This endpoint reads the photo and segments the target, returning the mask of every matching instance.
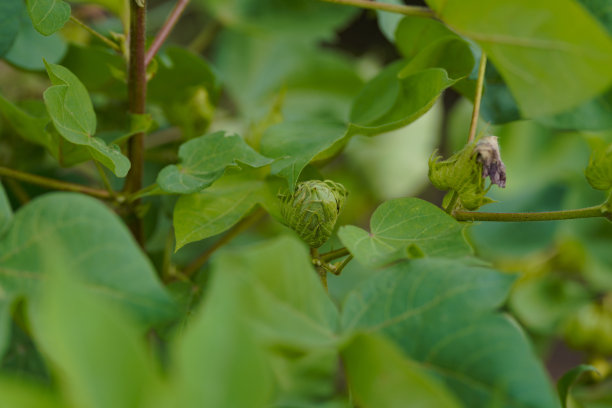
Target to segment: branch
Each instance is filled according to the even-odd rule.
[[[610,218],[612,215],[608,209],[603,205],[599,205],[591,207],[579,209],[558,211],[542,212],[510,213],[495,213],[483,212],[455,211],[452,215],[459,221],[486,221],[509,222],[521,222],[544,221],[602,217]]]
[[[189,2],[189,0],[178,0],[174,8],[161,28],[157,34],[146,54],[145,63],[147,66],[150,63],[165,41],[176,24],[181,15]]]
[[[319,259],[325,262],[328,262],[338,258],[340,258],[350,254],[350,253],[347,248],[344,247],[339,249],[327,252],[318,256]]]
[[[70,20],[74,23],[78,25],[100,40],[115,51],[121,54],[121,47],[116,43],[93,29],[77,18],[71,15]]]
[[[391,4],[365,0],[320,0],[332,3],[353,6],[368,9],[378,10],[391,12],[411,16],[417,16],[436,19],[436,17],[433,11],[425,7]]]
[[[475,97],[474,98],[474,105],[471,120],[468,139],[468,143],[471,143],[475,137],[479,114],[483,90],[484,80],[487,58],[487,57],[483,50],[481,57],[479,66]]]
[[[133,114],[144,114],[146,109],[146,101],[147,81],[146,76],[145,53],[146,1],[142,0],[143,6],[139,6],[135,0],[129,0],[130,6],[129,58],[128,65],[128,94],[129,112]],[[129,194],[142,188],[144,160],[144,132],[140,132],[133,135],[128,144],[128,154],[131,164],[130,172],[128,173],[124,187],[124,192]],[[128,224],[136,240],[143,246],[144,236],[141,218],[132,212]],[[132,209],[140,203],[136,200]]]
[[[250,215],[244,218],[231,229],[209,248],[201,255],[191,263],[184,269],[183,274],[188,277],[192,275],[204,265],[216,250],[228,243],[239,234],[247,229],[256,222],[260,220],[265,214],[265,210],[259,208]]]
[[[29,183],[42,186],[47,188],[65,191],[80,192],[101,199],[111,199],[113,198],[108,191],[94,188],[44,177],[23,172],[4,167],[0,167],[0,176],[4,176]]]

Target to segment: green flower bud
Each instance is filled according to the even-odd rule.
[[[604,141],[600,139],[594,139],[593,142],[594,147],[587,167],[585,170],[585,175],[589,183],[593,188],[606,191],[612,188],[612,144],[606,145]]]
[[[297,232],[300,237],[312,248],[317,248],[324,244],[330,237],[345,200],[348,194],[344,186],[329,180],[321,181],[317,179],[298,183],[294,193],[282,193],[278,195],[281,202],[281,214],[285,224]]]

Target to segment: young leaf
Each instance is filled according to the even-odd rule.
[[[23,6],[22,0],[5,0],[0,3],[0,57],[2,57],[11,47],[20,29],[20,18],[22,14]]]
[[[585,170],[585,175],[589,184],[596,189],[606,191],[612,189],[612,144],[606,144],[602,139],[592,139],[593,148],[587,168]]]
[[[96,129],[96,116],[87,90],[74,74],[64,67],[53,64],[46,64],[48,74],[53,85],[45,91],[43,95],[46,107],[56,129],[65,139],[74,144],[86,146],[93,158],[111,170],[119,177],[125,177],[130,167],[130,161],[124,156],[116,145],[108,145],[102,140],[93,136]]]
[[[198,192],[209,186],[223,175],[227,167],[238,166],[238,162],[243,163],[251,167],[260,167],[270,164],[273,160],[261,155],[247,145],[241,137],[235,134],[228,134],[223,131],[219,131],[188,141],[180,146],[179,153],[181,164],[166,166],[159,174],[157,180],[158,185],[165,191],[173,193],[186,194]]]
[[[52,242],[60,246],[70,255],[59,260],[56,268],[72,269],[80,271],[79,277],[91,295],[100,296],[125,307],[144,325],[167,320],[174,315],[174,304],[157,279],[151,264],[134,241],[130,233],[113,212],[93,198],[71,193],[48,194],[29,203],[16,213],[11,228],[0,240],[0,285],[8,299],[23,297],[29,300],[35,298],[39,292],[41,283],[47,280],[50,266],[40,256]]]
[[[265,181],[243,175],[225,176],[211,187],[199,193],[181,196],[175,205],[173,218],[176,237],[176,250],[189,243],[198,241],[218,234],[230,228],[243,218],[255,205],[260,204],[269,212],[276,217],[280,217],[280,212],[275,194],[281,187],[269,179]]]
[[[423,408],[457,408],[461,406],[450,392],[430,375],[425,369],[409,360],[391,343],[387,341],[382,337],[372,334],[357,334],[343,349],[341,353],[352,395],[355,401],[363,408],[395,408],[404,407],[408,403],[412,406]]]
[[[28,12],[34,26],[38,32],[46,36],[50,35],[62,28],[69,19],[70,18],[71,10],[70,5],[62,0],[26,0]]]
[[[470,255],[471,249],[463,235],[463,226],[443,211],[434,205],[422,200],[414,198],[401,198],[388,201],[377,208],[370,220],[370,233],[356,226],[344,226],[339,229],[338,235],[342,242],[356,258],[359,262],[369,266],[379,266],[403,258],[426,256],[431,257],[458,257]]]
[[[52,270],[38,297],[31,300],[30,317],[36,343],[50,360],[59,377],[63,392],[77,406],[92,408],[114,407],[123,408],[142,406],[147,397],[147,391],[156,387],[160,381],[156,367],[134,322],[118,309],[89,294],[88,290],[75,282],[72,273],[82,273],[84,269],[67,272],[65,264],[59,256],[66,256],[61,247],[53,240],[41,254],[51,270],[56,267],[63,269]]]
[[[500,407],[511,408],[529,406],[545,408],[558,406],[558,402],[545,372],[523,334],[514,322],[494,312],[503,302],[514,280],[512,276],[489,269],[463,264],[455,260],[417,259],[397,264],[375,275],[349,295],[344,305],[342,319],[344,331],[381,332],[393,340],[414,361],[422,363],[422,367],[438,377],[463,401],[470,406],[484,406],[497,399]]]
[[[612,84],[612,74],[608,68],[612,63],[612,40],[598,23],[581,6],[570,0],[500,0],[484,2],[476,0],[427,0],[428,4],[434,9],[442,20],[450,25],[459,33],[478,42],[499,70],[517,101],[522,113],[530,117],[554,114],[566,110],[600,94]],[[551,9],[555,10],[554,14],[549,13]]]
[[[567,407],[569,392],[571,388],[578,380],[583,374],[587,372],[591,372],[599,374],[596,368],[590,365],[582,364],[565,373],[558,381],[557,388],[562,408],[566,408]]]
[[[13,217],[13,212],[9,201],[3,186],[0,182],[0,239],[4,234],[10,227]]]

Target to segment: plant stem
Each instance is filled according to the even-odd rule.
[[[116,197],[116,193],[113,189],[105,172],[101,165],[95,160],[93,160],[94,163],[100,175],[100,177],[106,189],[109,193],[111,197],[115,198]]]
[[[470,126],[468,139],[468,143],[471,143],[475,138],[476,131],[477,127],[482,96],[483,90],[484,80],[487,58],[487,57],[483,50],[481,57],[478,71],[478,75],[474,100],[474,103]]]
[[[112,197],[108,191],[89,187],[53,179],[35,175],[4,167],[0,167],[0,176],[4,176],[9,177],[29,183],[38,185],[52,189],[76,192],[80,192],[101,199],[111,199]]]
[[[145,53],[146,1],[143,0],[145,6],[141,7],[133,0],[129,0],[130,6],[130,26],[128,72],[128,94],[129,112],[133,114],[144,114],[146,109],[146,101],[147,81],[146,76]],[[128,195],[142,188],[144,160],[144,132],[140,132],[133,135],[128,142],[128,154],[131,164],[131,168],[126,179],[124,190]],[[129,216],[128,225],[134,236],[141,246],[144,244],[144,236],[141,219],[132,211]],[[132,209],[139,204],[140,200],[134,200]]]
[[[185,8],[189,2],[189,0],[178,0],[174,8],[156,36],[146,54],[145,63],[147,65],[149,64],[161,47],[164,42],[167,38],[183,12]]]
[[[433,11],[425,7],[391,4],[365,0],[321,0],[327,2],[358,7],[368,9],[378,10],[392,12],[405,15],[432,18],[436,18],[436,17]]]
[[[328,292],[327,275],[327,270],[321,266],[316,264],[315,268],[323,286],[326,292]],[[313,260],[321,259],[317,248],[310,248],[310,253]]]
[[[317,257],[322,261],[327,262],[350,254],[350,253],[347,248],[344,247],[339,249],[331,251],[328,252],[320,255]]]
[[[8,178],[4,181],[7,187],[13,194],[17,199],[21,205],[23,205],[29,202],[30,198],[27,192],[20,183],[13,179]]]
[[[183,274],[189,277],[203,266],[216,250],[228,243],[239,234],[247,229],[262,218],[265,214],[265,210],[258,208],[255,212],[244,218],[231,229],[209,248],[205,252],[192,262],[184,269]]]
[[[560,220],[584,218],[605,217],[611,216],[601,205],[579,209],[558,211],[542,212],[512,213],[495,213],[483,212],[455,211],[452,215],[459,221],[486,221],[509,222],[549,221],[554,220]]]
[[[77,18],[71,15],[70,20],[74,23],[78,25],[100,40],[115,51],[121,54],[121,49],[119,45],[93,29]]]
[[[453,190],[450,200],[447,207],[445,208],[445,212],[448,214],[452,215],[456,205],[459,198],[459,194],[455,191]]]
[[[344,259],[332,273],[338,276],[339,275],[340,275],[342,271],[347,264],[353,259],[353,255],[349,255]]]
[[[199,54],[206,50],[222,27],[222,25],[217,21],[212,21],[206,25],[202,31],[194,38],[188,46],[188,49],[194,52]]]

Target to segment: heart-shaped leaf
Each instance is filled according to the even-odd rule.
[[[23,6],[23,2],[20,0],[5,0],[0,3],[0,57],[2,57],[11,47],[19,31],[20,25],[20,18],[22,14]]]
[[[71,10],[69,4],[62,0],[26,0],[27,8],[33,24],[37,31],[46,36],[50,35],[62,28],[69,19],[70,18]]]

